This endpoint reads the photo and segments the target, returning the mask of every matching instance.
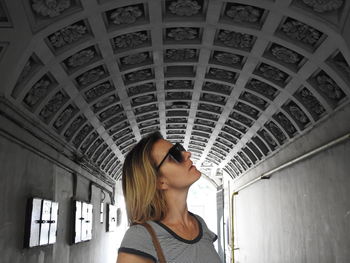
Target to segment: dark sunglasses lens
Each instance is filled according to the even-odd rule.
[[[185,151],[184,147],[180,144],[176,144],[170,151],[169,153],[176,161],[180,163],[181,162],[183,161],[182,151]]]

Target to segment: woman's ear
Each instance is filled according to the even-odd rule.
[[[157,189],[162,190],[166,190],[168,187],[166,180],[167,179],[162,176],[158,178],[157,183]]]

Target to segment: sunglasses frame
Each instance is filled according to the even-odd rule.
[[[175,143],[169,150],[165,156],[156,168],[157,172],[160,168],[160,167],[164,162],[169,155],[177,162],[179,163],[183,162],[184,158],[182,155],[182,152],[187,150],[179,143]]]

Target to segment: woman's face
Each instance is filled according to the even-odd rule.
[[[196,181],[200,178],[201,174],[193,164],[190,159],[191,153],[186,151],[182,151],[182,162],[178,162],[169,154],[160,166],[158,171],[160,174],[160,187],[165,190],[168,189],[184,189],[188,188]],[[169,151],[174,145],[167,140],[161,139],[154,144],[151,154],[157,166],[160,164]]]

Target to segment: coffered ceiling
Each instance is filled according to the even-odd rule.
[[[349,102],[350,92],[350,34],[349,2],[342,0],[226,0],[21,0],[0,0],[0,71],[2,83],[1,92],[11,107],[21,115],[49,134],[53,140],[75,155],[76,159],[110,182],[119,178],[125,154],[144,135],[159,129],[169,141],[183,143],[192,153],[192,158],[202,170],[216,182],[221,182],[215,175],[219,167],[233,178],[240,176],[311,129]]]

